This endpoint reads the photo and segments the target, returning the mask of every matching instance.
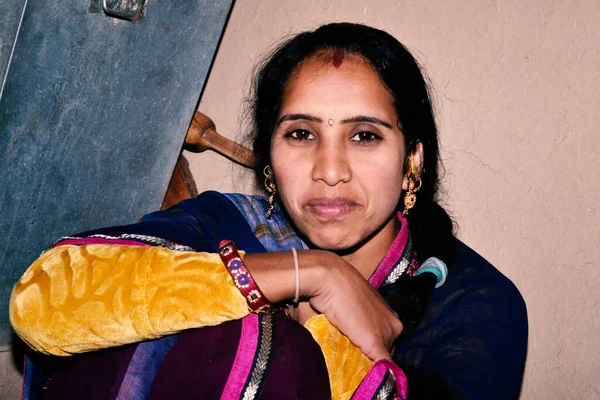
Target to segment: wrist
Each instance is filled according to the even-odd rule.
[[[270,253],[246,254],[243,258],[246,265],[259,287],[268,299],[273,303],[291,300],[295,297],[296,287],[296,279],[293,255],[291,251]],[[333,273],[340,268],[343,261],[340,257],[331,252],[320,250],[302,250],[297,252],[298,256],[299,277],[299,295],[301,300],[306,300],[323,293]]]
[[[237,250],[233,241],[227,240],[222,240],[219,245],[219,254],[223,263],[228,271],[235,285],[246,300],[250,310],[254,312],[264,312],[271,310],[271,303],[261,290],[247,268],[243,260]]]
[[[323,293],[326,283],[330,281],[330,277],[333,271],[339,267],[341,258],[332,252],[321,250],[306,250],[298,252],[300,276],[300,297],[306,300],[319,295]]]
[[[279,252],[248,254],[244,255],[244,260],[249,270],[260,288],[267,298],[274,304],[292,299],[295,295],[295,272],[294,268],[293,255],[291,251]]]

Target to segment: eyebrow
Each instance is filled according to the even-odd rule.
[[[351,118],[342,120],[341,123],[345,124],[348,123],[371,123],[381,125],[389,129],[393,129],[392,125],[389,123],[380,119],[375,117],[365,116],[356,116]]]
[[[287,121],[306,120],[314,122],[322,123],[324,121],[323,120],[317,117],[306,114],[286,114],[281,117],[278,121],[276,125],[277,126],[278,126],[283,122]]]
[[[393,126],[391,124],[376,117],[358,115],[341,121],[342,124],[353,123],[371,123],[380,125],[385,127],[389,129],[393,129]],[[278,126],[282,123],[286,121],[292,121],[303,120],[320,123],[323,123],[323,120],[315,116],[307,114],[302,114],[299,113],[295,114],[287,114],[282,116],[277,122],[276,126]]]

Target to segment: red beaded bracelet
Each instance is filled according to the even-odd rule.
[[[222,240],[219,245],[219,254],[226,268],[232,277],[235,284],[247,301],[249,308],[255,312],[263,312],[271,310],[271,304],[255,282],[239,254],[234,243],[230,240]]]

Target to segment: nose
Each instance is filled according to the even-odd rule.
[[[343,146],[327,145],[323,145],[315,149],[312,176],[313,181],[321,181],[330,186],[334,186],[341,182],[344,183],[349,182],[352,178],[352,173],[346,152]]]

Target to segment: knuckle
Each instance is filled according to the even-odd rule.
[[[404,327],[401,321],[398,320],[394,325],[393,327],[393,331],[395,336],[399,336],[402,332],[404,328]]]

